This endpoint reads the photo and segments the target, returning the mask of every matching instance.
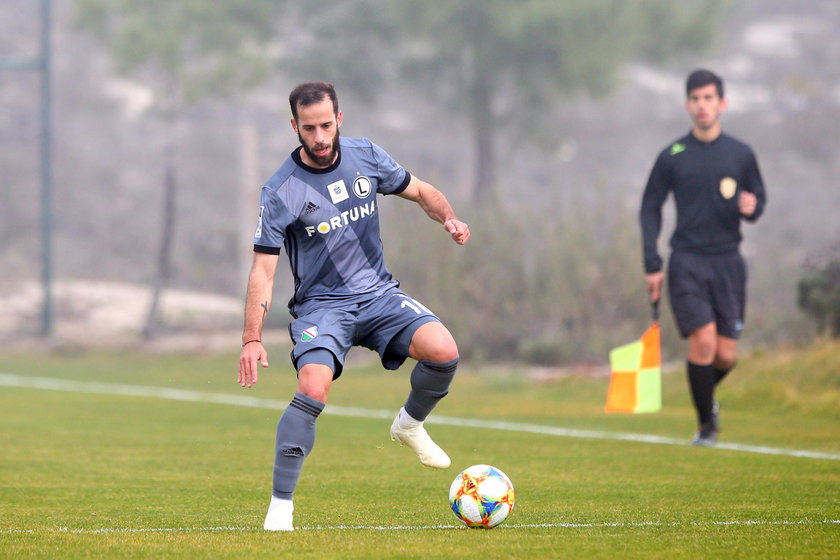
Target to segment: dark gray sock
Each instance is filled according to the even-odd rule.
[[[455,374],[459,359],[455,357],[452,361],[440,363],[427,361],[421,361],[417,363],[412,371],[410,380],[412,389],[404,406],[406,412],[413,418],[423,422],[437,404],[439,400],[448,394],[450,384]]]
[[[316,430],[316,419],[322,411],[325,404],[300,393],[296,393],[290,404],[283,413],[277,427],[273,481],[273,495],[278,498],[291,500],[305,459],[314,446]]]

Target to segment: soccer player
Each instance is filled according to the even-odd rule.
[[[673,193],[677,214],[677,222],[670,241],[672,251],[668,265],[668,283],[670,304],[681,337],[688,339],[687,376],[700,427],[691,443],[708,447],[716,444],[719,428],[717,403],[714,397],[715,388],[735,366],[737,342],[744,326],[747,275],[745,262],[739,251],[741,221],[755,222],[762,215],[766,202],[765,190],[754,153],[748,145],[722,132],[720,118],[727,106],[722,79],[709,70],[696,70],[687,77],[685,107],[693,123],[690,133],[675,141],[658,155],[645,188],[640,211],[646,284],[652,301],[659,300],[664,281],[663,262],[656,247],[662,224],[661,208],[669,193]]]
[[[238,381],[242,387],[251,387],[258,381],[258,366],[268,367],[267,353],[261,340],[261,331],[271,306],[273,281],[281,247],[287,250],[294,282],[294,294],[288,305],[293,319],[289,329],[294,346],[291,356],[298,378],[295,396],[280,418],[277,428],[272,496],[264,524],[265,530],[293,530],[293,494],[304,462],[315,441],[315,423],[325,405],[332,382],[342,374],[345,357],[352,346],[362,346],[378,352],[385,369],[397,369],[408,356],[417,361],[410,375],[410,393],[390,426],[391,439],[414,450],[423,465],[438,469],[450,467],[450,458],[428,435],[422,424],[439,400],[447,394],[460,357],[452,334],[430,310],[402,291],[384,264],[376,195],[396,195],[417,203],[431,219],[440,222],[456,243],[463,246],[471,236],[467,224],[458,219],[445,196],[430,184],[409,173],[377,145],[364,138],[342,138],[339,133],[343,117],[333,85],[323,82],[311,82],[299,85],[290,93],[291,125],[301,144],[262,187],[259,218],[254,238],[254,254],[248,282]]]

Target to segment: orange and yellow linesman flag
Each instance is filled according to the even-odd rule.
[[[640,339],[632,343],[615,348],[610,351],[611,376],[605,408],[605,412],[642,413],[659,411],[662,405],[661,388],[661,362],[660,329],[658,318],[658,306],[654,304],[654,321]]]

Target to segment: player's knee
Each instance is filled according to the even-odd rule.
[[[441,364],[453,362],[453,371],[459,359],[459,354],[457,345],[453,337],[447,332],[447,336],[439,338],[432,348],[432,352],[427,356],[427,360]]]
[[[298,382],[297,391],[324,404],[327,400],[332,379],[332,370],[326,366],[319,364],[308,364],[301,368],[298,374]]]
[[[457,365],[459,359],[459,355],[457,346],[453,341],[450,343],[437,345],[429,351],[427,357],[426,355],[423,361],[440,364],[453,362]]]
[[[306,396],[323,403],[327,403],[328,393],[329,393],[328,389],[321,386],[306,385],[302,385],[298,387],[298,391]]]

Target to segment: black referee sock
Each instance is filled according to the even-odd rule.
[[[278,498],[291,500],[305,459],[314,446],[316,429],[315,423],[325,404],[300,393],[296,393],[291,402],[282,415],[277,427],[273,484],[273,495]]]
[[[735,366],[734,365],[726,369],[714,368],[715,378],[715,385],[719,384],[732,370]]]
[[[712,364],[706,365],[699,365],[691,362],[687,362],[687,367],[688,379],[695,408],[697,413],[699,424],[702,426],[707,426],[711,424],[713,420],[713,412],[714,390],[716,379],[715,369]]]

